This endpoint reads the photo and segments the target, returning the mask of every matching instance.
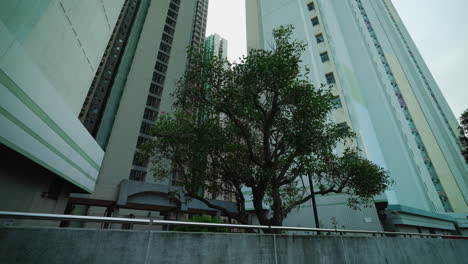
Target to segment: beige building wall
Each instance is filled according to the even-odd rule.
[[[435,137],[427,120],[424,114],[408,80],[397,58],[390,55],[386,55],[388,62],[407,104],[409,113],[410,113],[415,123],[417,129],[432,161],[434,168],[445,191],[448,199],[455,212],[468,212],[468,206],[465,201],[453,174],[440,147],[436,137]]]
[[[247,50],[254,49],[259,49],[263,48],[263,34],[263,30],[261,18],[260,1],[256,0],[249,0],[245,2],[246,14],[246,21],[247,29],[246,27],[247,39]]]

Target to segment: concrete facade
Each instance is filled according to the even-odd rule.
[[[124,0],[108,1],[80,1],[54,0],[32,1],[25,0],[17,1],[6,0],[0,3],[0,137],[2,162],[6,162],[12,157],[17,157],[14,151],[27,158],[19,157],[11,163],[17,166],[16,172],[10,170],[8,164],[0,168],[0,193],[10,198],[1,200],[0,209],[31,211],[63,212],[65,204],[54,194],[52,198],[47,192],[53,185],[63,185],[63,191],[72,189],[89,192],[93,191],[103,158],[104,152],[86,130],[78,119],[78,114],[110,36]],[[64,179],[65,183],[61,184],[57,177]],[[3,159],[3,154],[12,156]]]
[[[245,264],[276,263],[383,263],[389,264],[416,263],[463,263],[468,257],[467,248],[468,240],[457,240],[426,238],[397,238],[338,236],[274,235],[241,234],[231,233],[198,233],[100,230],[78,229],[0,228],[0,263],[7,263],[145,263],[241,263]]]
[[[332,115],[336,123],[346,122],[357,134],[357,143],[367,158],[387,169],[395,183],[392,189],[377,198],[375,202],[414,208],[409,214],[413,215],[418,210],[436,213],[456,212],[468,214],[468,170],[460,153],[456,130],[456,120],[390,1],[350,0],[342,1],[300,0],[294,1],[272,0],[246,1],[248,48],[267,48],[273,29],[281,25],[292,24],[295,28],[293,37],[306,43],[307,47],[302,57],[303,64],[311,69],[310,81],[318,86],[322,83],[330,84],[341,105]],[[338,218],[345,221],[349,218],[337,210]],[[418,225],[425,226],[424,220],[420,219]],[[326,75],[334,76],[330,82]],[[454,229],[454,221],[449,229]]]

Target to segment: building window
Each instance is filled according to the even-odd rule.
[[[335,78],[333,73],[328,73],[325,75],[327,82],[327,84],[331,84],[335,83]]]
[[[162,38],[162,40],[169,44],[172,44],[173,39],[172,37],[168,35],[163,33]]]
[[[133,170],[133,168],[130,173],[130,177],[129,178],[130,180],[139,181],[144,181],[146,176],[146,172],[137,170]]]
[[[321,60],[322,62],[326,62],[329,61],[329,57],[327,52],[324,52],[320,54]]]
[[[148,138],[139,136],[137,142],[137,147],[139,148],[143,145],[149,142],[151,140]]]
[[[169,26],[165,25],[164,28],[164,32],[165,32],[171,36],[173,36],[175,31],[174,29]]]
[[[155,72],[154,74],[153,72],[153,76],[152,80],[157,83],[162,85],[164,82],[165,78],[164,76],[160,74]]]
[[[158,96],[161,96],[163,88],[159,85],[152,83],[151,84],[150,89],[150,93],[154,94]]]
[[[139,167],[146,167],[148,163],[148,159],[142,154],[138,152],[136,152],[133,159],[133,163],[132,164]]]
[[[172,48],[168,45],[162,42],[160,44],[160,50],[166,52],[168,54],[170,53],[171,49]]]
[[[143,118],[150,121],[155,121],[158,114],[158,112],[151,110],[147,108],[146,108],[144,112],[144,114]]]
[[[179,8],[178,6],[171,2],[169,6],[170,8],[176,12],[178,12]]]
[[[321,34],[317,34],[316,37],[315,35],[317,43],[321,43],[324,42],[324,38],[322,33],[319,33]]]
[[[349,128],[348,124],[345,122],[343,122],[336,125],[340,128],[344,128],[342,129],[346,128]]]
[[[158,57],[157,55],[158,60],[160,60],[162,62],[167,63],[169,60],[169,56],[166,55],[166,54],[159,52],[158,53]]]
[[[167,66],[159,62],[157,62],[155,66],[155,69],[160,72],[164,74],[164,72],[165,74],[167,70]]]
[[[341,100],[339,96],[335,96],[333,99],[334,106],[336,109],[341,108],[342,108],[342,105]]]
[[[140,133],[147,135],[150,135],[151,133],[151,124],[144,122],[142,122],[140,129]]]
[[[146,105],[156,108],[158,108],[161,100],[157,98],[150,95],[149,95],[147,99],[147,101]]]
[[[170,9],[168,11],[168,16],[174,19],[175,21],[177,18],[177,13],[173,11]]]
[[[311,11],[315,9],[314,3],[312,2],[311,2],[307,4],[308,10]]]
[[[311,19],[312,25],[314,26],[319,25],[319,22],[318,17],[315,17]]]

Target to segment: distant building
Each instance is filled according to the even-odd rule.
[[[349,213],[344,204],[344,195],[319,197],[319,215],[325,223],[331,216],[335,216],[338,222],[347,226],[371,229],[380,224],[378,218],[386,230],[429,230],[433,232],[451,232],[458,228],[468,228],[468,169],[461,154],[458,138],[458,123],[390,0],[345,0],[341,1],[319,0],[312,1],[246,0],[248,48],[268,48],[272,40],[271,31],[281,25],[292,24],[295,28],[293,37],[306,43],[307,47],[302,57],[302,63],[311,69],[310,79],[317,87],[322,83],[332,85],[338,107],[333,113],[334,121],[349,126],[357,134],[357,143],[366,157],[388,170],[395,184],[391,190],[376,198],[374,211]],[[286,222],[293,225],[298,224],[311,225],[312,210],[304,203],[299,213],[291,216]]]
[[[211,56],[219,56],[222,58],[227,59],[227,51],[228,47],[227,46],[227,40],[223,38],[217,34],[213,34],[213,35],[208,36],[205,41],[205,53],[210,55]]]
[[[192,29],[191,46],[194,47],[200,47],[204,42],[205,38],[207,21],[208,7],[209,1],[207,0],[195,0],[195,7],[194,12],[195,10],[193,25],[192,24]]]

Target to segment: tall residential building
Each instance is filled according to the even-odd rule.
[[[325,83],[333,86],[332,90],[340,107],[333,112],[335,122],[349,125],[357,135],[357,143],[366,157],[388,170],[395,183],[392,189],[375,198],[375,207],[384,228],[388,230],[425,230],[445,232],[468,228],[468,169],[460,152],[457,121],[390,0],[299,0],[295,1],[273,0],[246,0],[248,48],[269,48],[272,30],[278,26],[292,24],[295,28],[293,37],[306,43],[307,48],[302,57],[302,63],[311,69],[310,79],[316,86]],[[337,208],[339,202],[323,202],[331,197],[322,197],[319,201],[319,214],[334,215],[340,224],[374,221],[372,216],[361,218]],[[304,215],[310,215],[310,209],[304,207],[291,221],[301,222]]]
[[[205,46],[204,46],[206,54],[210,55],[211,56],[219,56],[222,58],[227,59],[227,40],[223,38],[217,34],[213,34],[213,35],[208,36],[205,41]]]
[[[114,28],[124,1],[14,1],[9,0],[0,2],[0,210],[44,212],[49,213],[63,213],[69,192],[93,192],[103,158],[104,152],[82,124],[78,118],[79,113]]]
[[[104,116],[105,111],[109,101],[109,107],[112,102],[109,98],[114,87],[119,85],[117,78],[116,78],[119,73],[120,65],[125,64],[124,55],[129,55],[124,53],[128,43],[131,42],[130,37],[132,30],[133,24],[137,16],[141,1],[139,0],[126,0],[121,11],[109,42],[100,63],[80,113],[79,118],[91,134],[96,139],[99,131],[106,130],[107,120]],[[102,135],[97,142],[104,148],[107,142],[107,137],[102,138]]]
[[[191,46],[194,47],[200,47],[203,43],[204,45],[205,38],[207,21],[208,7],[209,1],[207,0],[196,0],[195,7],[194,21],[193,22],[192,29]]]
[[[87,124],[88,117],[101,123],[96,128],[94,135],[105,150],[105,153],[95,191],[91,194],[75,193],[71,194],[66,213],[106,216],[131,216],[176,219],[186,218],[193,213],[217,214],[217,211],[207,207],[201,202],[187,199],[181,196],[181,188],[177,186],[177,179],[171,178],[164,182],[158,181],[153,177],[150,164],[141,153],[140,146],[151,139],[151,128],[159,116],[173,113],[173,96],[178,80],[184,73],[188,63],[186,50],[190,45],[201,46],[204,40],[208,4],[208,0],[129,0],[125,4],[110,43],[89,93],[89,101],[83,105],[83,122]],[[236,210],[234,202],[226,204]],[[137,2],[133,7],[129,2]],[[95,115],[94,104],[98,110]]]

